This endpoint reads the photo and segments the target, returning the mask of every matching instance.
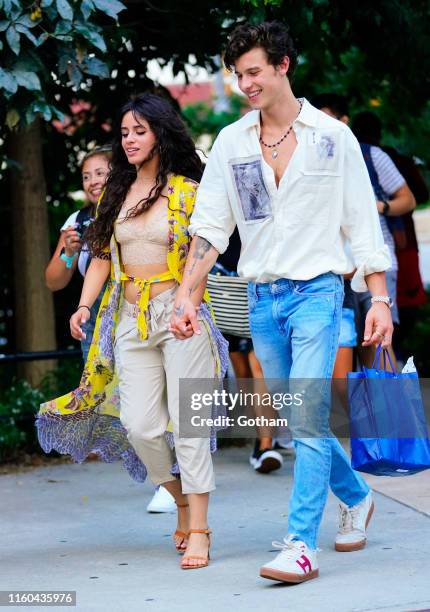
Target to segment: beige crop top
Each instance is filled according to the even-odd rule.
[[[166,264],[168,248],[168,218],[167,203],[164,198],[152,206],[149,210],[137,216],[124,221],[127,212],[132,206],[123,206],[115,223],[115,237],[121,248],[121,260],[124,265],[155,264]]]

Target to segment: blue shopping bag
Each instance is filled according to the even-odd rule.
[[[350,420],[352,467],[360,471],[376,475],[402,476],[416,473],[430,467],[430,441],[417,372],[399,373],[395,372],[389,353],[379,345],[371,368],[365,368],[360,372],[348,372],[348,389]],[[381,350],[383,355],[383,369],[375,368],[381,357]],[[386,362],[387,356],[392,370],[387,371]]]

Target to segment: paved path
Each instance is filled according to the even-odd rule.
[[[320,578],[298,586],[281,585],[258,578],[258,569],[261,563],[271,558],[271,540],[282,538],[285,531],[287,500],[292,478],[292,459],[288,457],[282,470],[267,476],[254,473],[247,463],[248,449],[225,449],[216,455],[217,490],[212,497],[210,523],[214,533],[213,560],[208,568],[186,572],[180,570],[170,537],[174,519],[172,515],[148,515],[144,509],[152,494],[152,486],[133,483],[119,464],[109,465],[94,461],[83,465],[61,465],[35,469],[26,473],[0,476],[0,589],[71,589],[77,591],[77,609],[84,612],[197,611],[244,610],[308,612],[408,611],[430,609],[430,518],[381,494],[375,493],[376,511],[371,523],[368,548],[355,553],[343,554],[332,550],[336,527],[336,500],[330,496],[323,522],[320,541]],[[45,610],[54,608],[27,608]]]

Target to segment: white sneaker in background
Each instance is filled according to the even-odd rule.
[[[306,544],[302,541],[292,539],[295,536],[289,536],[288,538],[284,538],[283,542],[273,542],[272,545],[276,548],[281,549],[281,552],[270,562],[261,567],[260,572],[261,577],[269,579],[292,583],[300,583],[317,577],[319,573],[316,550],[310,550]]]
[[[359,550],[365,547],[367,541],[366,534],[366,529],[373,513],[374,507],[371,490],[368,494],[358,505],[349,507],[342,503],[339,506],[339,528],[335,542],[335,550],[341,552],[350,552]]]
[[[147,512],[152,513],[168,513],[177,511],[176,503],[173,497],[164,487],[160,486],[155,492],[152,498],[147,507]]]

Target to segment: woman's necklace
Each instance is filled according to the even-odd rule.
[[[279,154],[277,148],[287,137],[292,130],[294,121],[296,120],[301,111],[303,104],[303,100],[298,100],[300,107],[295,119],[288,129],[279,141],[273,144],[268,144],[264,142],[261,135],[259,139],[261,144],[267,148],[273,149],[271,153],[272,159],[276,159]]]

